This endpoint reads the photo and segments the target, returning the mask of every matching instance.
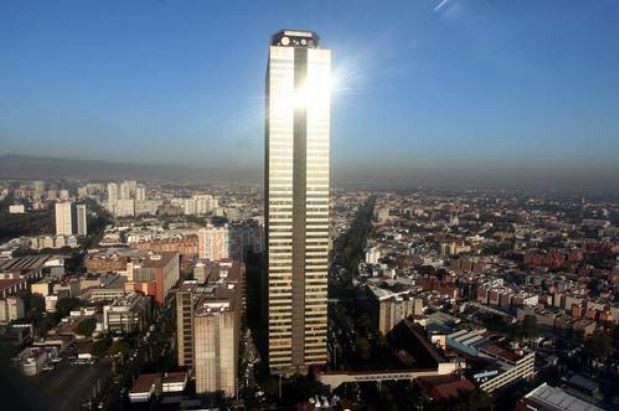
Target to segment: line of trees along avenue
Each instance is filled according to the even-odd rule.
[[[355,218],[348,231],[339,236],[336,242],[335,247],[336,257],[339,253],[340,263],[341,267],[345,269],[351,278],[353,273],[356,272],[359,262],[363,256],[364,249],[365,249],[368,237],[372,230],[372,220],[373,212],[376,201],[376,196],[370,196],[364,204],[360,208]]]

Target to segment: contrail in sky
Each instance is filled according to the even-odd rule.
[[[435,12],[439,11],[449,0],[442,0],[434,9]]]

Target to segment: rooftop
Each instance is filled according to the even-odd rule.
[[[0,271],[8,271],[12,272],[19,271],[34,271],[42,269],[44,265],[47,261],[57,257],[52,255],[36,256],[27,256],[12,258],[7,261],[0,263]]]
[[[276,46],[292,47],[311,48],[316,48],[319,46],[320,40],[317,34],[312,31],[303,30],[285,29],[274,34],[271,39],[271,45]]]
[[[143,268],[161,268],[167,266],[174,258],[178,258],[179,253],[173,252],[162,252],[160,253],[149,253],[147,257],[139,262]]]
[[[446,401],[451,399],[460,397],[463,393],[467,393],[475,390],[475,385],[469,380],[465,378],[461,378],[455,375],[445,375],[441,376],[421,377],[416,380],[417,385],[429,396],[435,401]]]
[[[140,374],[133,384],[130,392],[135,394],[142,393],[146,393],[150,392],[156,380],[159,376],[159,374],[153,373],[151,374]]]
[[[542,406],[547,410],[555,411],[598,411],[603,409],[567,393],[563,389],[549,386],[545,383],[544,383],[525,395],[524,400]]]

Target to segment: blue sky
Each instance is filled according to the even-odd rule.
[[[334,73],[338,79],[332,110],[332,156],[335,173],[349,179],[364,171],[387,178],[418,173],[460,173],[467,170],[476,175],[526,172],[562,174],[619,171],[619,1],[615,0],[426,0],[392,2],[336,1],[297,2],[292,1],[43,1],[3,0],[0,5],[0,152],[194,166],[260,167],[263,159],[263,95],[268,36],[283,27],[317,30],[325,47],[333,49]]]

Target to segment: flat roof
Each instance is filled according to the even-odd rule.
[[[599,388],[598,384],[593,381],[578,374],[576,374],[569,378],[568,383],[574,385],[581,387],[590,391],[593,391]]]
[[[560,388],[548,386],[546,382],[524,396],[525,400],[541,405],[550,410],[563,411],[601,411],[601,408],[574,396],[569,394]]]
[[[156,380],[159,376],[159,374],[154,373],[150,374],[140,374],[133,384],[130,393],[138,394],[139,393],[148,393],[151,391],[152,387]]]
[[[163,383],[174,383],[183,382],[185,381],[187,377],[187,373],[182,371],[178,371],[180,372],[169,372],[163,375]]]

